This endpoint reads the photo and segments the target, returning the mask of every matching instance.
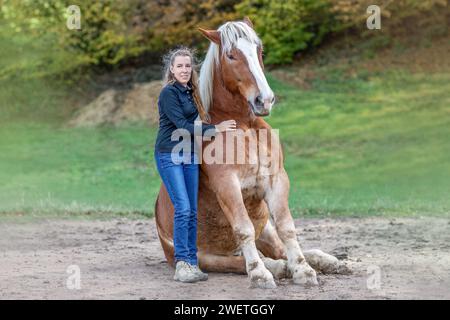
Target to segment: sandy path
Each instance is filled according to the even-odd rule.
[[[269,290],[250,289],[246,275],[222,274],[210,274],[209,281],[192,284],[184,284],[172,281],[173,271],[166,263],[157,236],[153,219],[144,220],[78,221],[64,220],[20,223],[0,222],[0,299],[412,299],[450,299],[450,222],[447,218],[410,218],[372,218],[306,219],[296,220],[299,240],[304,249],[318,248],[335,254],[352,266],[354,272],[350,275],[319,275],[319,287],[303,288],[285,280],[278,282],[278,288]],[[66,282],[71,275],[66,270],[71,265],[78,265],[81,275],[80,289],[69,289]]]

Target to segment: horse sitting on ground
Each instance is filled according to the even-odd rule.
[[[235,159],[240,155],[244,163],[224,161],[201,161],[198,209],[198,256],[200,268],[209,272],[229,272],[247,274],[252,287],[269,288],[276,287],[274,279],[291,278],[295,284],[318,285],[316,270],[325,273],[340,273],[345,269],[345,265],[332,256],[317,249],[303,252],[299,244],[293,219],[288,204],[290,182],[283,165],[283,154],[277,134],[262,117],[269,115],[275,99],[263,72],[262,43],[256,34],[249,19],[245,17],[244,21],[228,22],[216,30],[199,29],[211,43],[200,71],[199,84],[200,96],[213,124],[230,119],[236,119],[236,132],[221,132],[212,139],[201,142],[203,158]],[[159,237],[167,260],[173,267],[174,261],[173,234],[173,219],[174,209],[166,189],[162,183],[155,207],[156,223]],[[241,148],[228,148],[235,145],[234,137],[246,141]],[[263,152],[266,156],[265,162],[260,156]]]

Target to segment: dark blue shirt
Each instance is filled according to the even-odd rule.
[[[159,96],[158,102],[159,118],[159,128],[154,150],[161,152],[172,152],[173,148],[183,140],[187,149],[186,143],[190,140],[191,148],[191,152],[194,152],[194,122],[199,115],[192,94],[192,88],[184,86],[178,82],[166,85],[162,90]],[[188,139],[187,135],[181,136],[178,141],[171,141],[172,133],[177,129],[186,129],[189,133],[190,137]],[[205,136],[205,131],[211,129],[207,135],[215,135],[215,126],[213,125],[202,123],[201,131],[197,128],[198,133]]]

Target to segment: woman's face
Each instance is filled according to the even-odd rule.
[[[183,85],[187,85],[191,77],[192,69],[190,56],[176,56],[174,60],[173,64],[170,68],[171,72],[173,73],[176,80]]]

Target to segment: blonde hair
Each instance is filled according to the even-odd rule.
[[[181,47],[171,51],[165,55],[163,59],[164,63],[164,68],[163,85],[173,84],[177,81],[170,69],[174,62],[177,56],[186,56],[190,57],[192,68],[191,76],[188,84],[192,89],[193,97],[201,120],[207,123],[210,123],[210,117],[203,105],[202,101],[200,97],[198,81],[198,75],[196,69],[195,56],[193,50],[186,47]]]

